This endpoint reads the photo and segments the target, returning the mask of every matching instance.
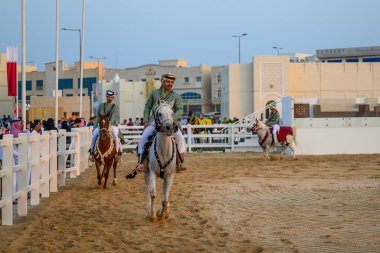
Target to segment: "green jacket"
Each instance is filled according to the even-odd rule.
[[[278,111],[274,111],[276,112],[270,114],[268,118],[268,125],[271,126],[276,125],[274,124],[280,125],[280,116]]]
[[[111,109],[112,105],[113,106],[112,111],[110,114],[109,119],[110,125],[113,126],[117,126],[119,123],[119,109],[117,105],[113,103],[111,104],[110,104],[106,102],[101,104],[100,103],[98,110],[97,109],[96,119],[94,125],[94,129],[98,127],[99,119],[100,119],[100,115],[105,115],[109,113]]]
[[[154,122],[154,111],[156,107],[158,99],[163,100],[164,100],[168,103],[174,101],[173,111],[174,113],[174,120],[176,124],[179,124],[180,122],[181,117],[183,113],[183,109],[182,100],[180,95],[173,91],[167,92],[161,88],[158,89],[154,90],[153,90],[149,96],[144,109],[144,122]]]

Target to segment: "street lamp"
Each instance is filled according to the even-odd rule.
[[[246,33],[244,33],[240,35],[234,35],[231,37],[238,38],[238,49],[239,63],[240,65],[240,38],[249,34]]]
[[[105,57],[100,57],[90,56],[91,59],[96,59],[98,64],[98,82],[100,78],[100,70],[99,61],[107,58]]]
[[[277,55],[281,54],[278,52],[284,48],[273,46],[273,49],[277,50]]]
[[[81,56],[81,29],[69,28],[61,28],[61,30],[66,31],[72,31],[79,32],[79,46],[80,48],[79,53],[80,55],[79,59]]]

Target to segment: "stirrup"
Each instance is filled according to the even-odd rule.
[[[188,169],[182,164],[184,163],[179,163],[179,165],[177,167],[177,172],[180,171],[185,171]]]
[[[94,162],[95,158],[94,160],[94,154],[92,153],[91,152],[88,158],[89,161]]]

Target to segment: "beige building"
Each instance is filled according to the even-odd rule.
[[[243,117],[251,113],[261,109],[270,101],[275,101],[280,99],[285,96],[293,96],[296,100],[309,101],[314,101],[314,103],[321,103],[321,101],[335,101],[337,107],[340,101],[347,108],[354,107],[358,100],[367,102],[372,107],[380,103],[380,63],[376,62],[357,62],[351,63],[347,62],[337,63],[307,62],[291,62],[288,56],[258,56],[253,58],[252,64],[229,64],[220,72],[222,81],[221,84],[222,94],[221,98],[222,110],[222,116],[231,117]]]
[[[117,69],[105,69],[105,80],[112,80],[116,74],[129,82],[145,82],[149,87],[153,81],[156,85],[160,86],[160,78],[163,73],[172,73],[176,76],[176,80],[174,90],[181,95],[184,106],[184,113],[186,114],[190,111],[197,113],[204,113],[214,111],[220,111],[220,102],[217,86],[221,86],[217,82],[218,73],[222,66],[211,66],[201,65],[192,67],[188,67],[187,59],[178,59],[174,60],[169,60],[161,61],[157,64],[151,64],[140,66],[135,68]]]
[[[132,117],[133,121],[137,117],[143,117],[143,113],[147,96],[148,90],[146,86],[146,83],[141,81],[137,82],[129,82],[123,79],[114,78],[114,80],[110,81],[102,81],[97,84],[98,95],[96,104],[94,105],[95,109],[102,103],[106,102],[106,98],[105,94],[107,89],[112,89],[115,93],[115,99],[114,103],[119,106],[119,116],[120,124]],[[159,88],[159,82],[156,82],[152,88]]]

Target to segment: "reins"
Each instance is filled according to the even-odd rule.
[[[171,138],[172,144],[172,155],[168,162],[166,162],[163,166],[158,155],[157,150],[157,137],[156,135],[154,142],[154,154],[157,162],[160,168],[160,175],[158,175],[162,178],[164,178],[164,176],[165,168],[173,161],[175,154],[175,144],[172,137],[172,140]]]

